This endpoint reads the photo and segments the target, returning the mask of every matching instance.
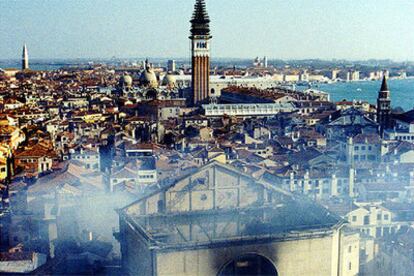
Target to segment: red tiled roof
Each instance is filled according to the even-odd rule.
[[[16,158],[35,157],[41,157],[46,156],[51,157],[55,157],[57,156],[55,152],[53,150],[46,148],[43,146],[39,144],[37,144],[32,147],[24,150],[24,151],[21,152],[16,154]]]

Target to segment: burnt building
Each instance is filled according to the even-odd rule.
[[[215,161],[179,178],[159,183],[158,187],[119,211],[120,221],[120,231],[114,235],[120,240],[123,272],[128,275],[354,275],[358,273],[359,260],[358,239],[350,243],[343,230],[343,221],[319,205],[305,198],[296,196],[267,183],[258,181],[230,166]]]

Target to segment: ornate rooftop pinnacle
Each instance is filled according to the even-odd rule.
[[[381,87],[380,91],[385,91],[383,92],[388,91],[389,91],[386,78],[385,75],[383,78]]]
[[[206,5],[204,0],[196,0],[196,2],[194,7],[194,11],[191,21],[190,19],[191,27],[191,36],[209,36],[210,34],[210,29],[209,25],[210,21],[208,14],[206,10]]]

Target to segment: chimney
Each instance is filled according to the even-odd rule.
[[[354,197],[355,195],[354,190],[355,174],[355,169],[351,167],[349,170],[349,195],[350,197]]]
[[[294,172],[290,172],[290,182],[289,180],[290,184],[290,191],[292,192],[296,190],[295,184],[294,181]]]
[[[331,183],[331,196],[337,196],[338,194],[338,182],[335,172],[332,176]]]

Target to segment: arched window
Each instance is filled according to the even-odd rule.
[[[256,254],[247,254],[238,257],[232,260],[222,267],[222,268],[218,274],[218,276],[249,275],[260,275],[277,276],[278,274],[276,268],[270,260],[260,255]]]

